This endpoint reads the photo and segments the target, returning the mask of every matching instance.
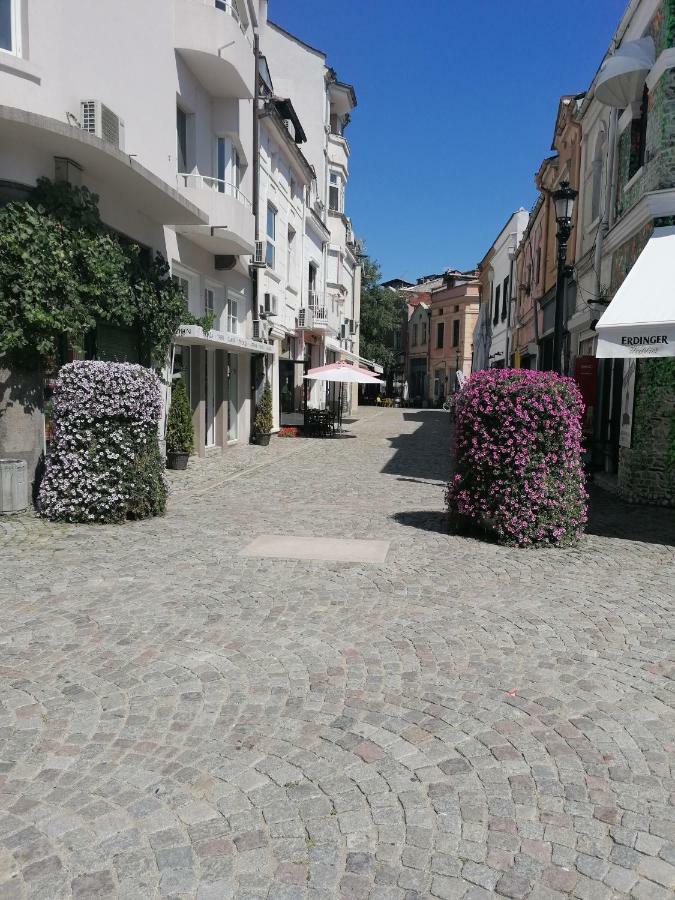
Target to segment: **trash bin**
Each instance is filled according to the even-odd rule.
[[[25,460],[13,458],[0,459],[0,514],[9,514],[23,511],[28,508],[27,464]]]

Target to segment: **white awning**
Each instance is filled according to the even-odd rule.
[[[603,64],[597,76],[595,87],[595,97],[600,103],[622,109],[641,98],[646,78],[655,61],[655,47],[651,36],[622,44]]]
[[[202,346],[212,349],[220,349],[235,353],[237,352],[262,353],[270,354],[274,353],[274,346],[242,336],[231,333],[214,330],[205,333],[201,327],[196,325],[181,325],[175,334],[175,343],[182,345]]]
[[[639,357],[650,358],[675,356],[675,226],[656,229],[597,324],[598,342],[596,354],[597,358],[616,358]]]

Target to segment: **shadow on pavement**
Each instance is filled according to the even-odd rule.
[[[594,486],[590,486],[589,521],[586,530],[588,534],[604,537],[615,538],[671,546],[675,546],[675,510],[654,506],[630,504],[613,495]]]
[[[448,534],[449,532],[448,515],[446,511],[436,511],[419,510],[415,511],[408,511],[395,513],[392,517],[397,523],[405,526],[427,531]]]
[[[449,477],[450,463],[450,421],[448,412],[440,410],[423,410],[414,412],[403,412],[403,421],[408,422],[416,422],[420,425],[411,433],[403,433],[388,438],[390,444],[396,451],[381,470],[383,474],[401,476],[413,479],[423,479],[447,482]]]

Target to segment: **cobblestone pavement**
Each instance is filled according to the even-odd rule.
[[[615,501],[599,501],[590,534],[575,551],[517,551],[445,533],[442,509],[449,421],[443,412],[367,410],[343,440],[276,439],[268,449],[244,447],[171,476],[175,486],[166,518],[118,527],[55,526],[27,517],[0,520],[0,898],[198,897],[205,898],[472,898],[672,898],[675,887],[675,810],[672,640],[675,540],[672,511],[631,509]],[[388,562],[378,566],[243,558],[237,552],[259,533],[391,539]]]

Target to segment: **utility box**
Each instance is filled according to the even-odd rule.
[[[0,514],[9,514],[25,511],[28,507],[28,497],[27,466],[26,461],[14,458],[0,459]]]

